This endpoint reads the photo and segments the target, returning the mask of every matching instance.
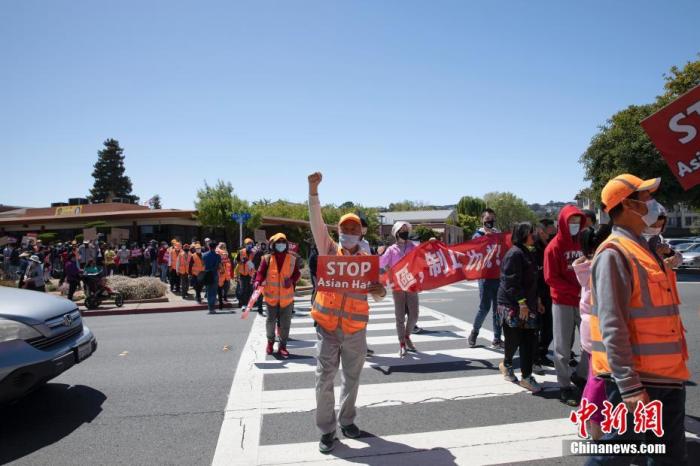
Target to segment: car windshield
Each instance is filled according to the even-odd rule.
[[[686,250],[685,252],[700,252],[700,243],[696,243],[698,244],[694,244],[687,249]]]

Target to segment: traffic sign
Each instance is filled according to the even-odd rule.
[[[251,214],[247,212],[242,212],[240,213],[233,213],[231,216],[232,219],[241,225],[245,224],[251,218]]]

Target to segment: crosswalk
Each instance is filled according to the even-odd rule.
[[[503,352],[487,348],[493,333],[482,328],[478,347],[469,348],[466,342],[472,324],[421,304],[419,325],[425,331],[412,337],[419,351],[399,359],[392,298],[390,293],[383,301],[371,304],[367,346],[376,353],[365,361],[357,403],[358,411],[357,425],[367,434],[356,440],[345,439],[339,432],[339,442],[330,456],[318,452],[318,436],[314,422],[315,398],[314,382],[316,337],[312,319],[308,316],[309,298],[298,299],[288,348],[292,354],[286,361],[265,354],[265,317],[256,316],[234,377],[214,458],[213,465],[346,464],[416,465],[493,464],[532,461],[562,457],[562,441],[576,439],[575,428],[568,420],[569,409],[554,400],[556,378],[552,370],[537,379],[552,396],[534,396],[518,385],[504,381],[497,368]],[[432,293],[464,292],[475,287],[464,283]]]

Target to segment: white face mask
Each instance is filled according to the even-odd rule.
[[[569,225],[569,229],[571,236],[575,236],[579,233],[581,225],[579,224],[574,223]]]
[[[651,199],[648,201],[646,201],[647,210],[647,214],[643,215],[642,219],[647,226],[650,226],[657,222],[661,212],[661,206],[655,199]]]
[[[353,249],[359,243],[360,237],[356,235],[351,235],[340,233],[339,238],[342,247],[346,249]]]
[[[650,238],[654,236],[657,236],[661,234],[662,228],[660,227],[646,227],[643,231],[643,236]]]

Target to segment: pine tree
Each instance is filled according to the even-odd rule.
[[[105,149],[98,151],[98,159],[94,166],[94,170],[92,174],[94,180],[94,185],[90,192],[90,197],[93,202],[106,202],[108,198],[115,197],[130,198],[132,201],[138,198],[132,195],[132,184],[130,178],[125,175],[125,171],[123,150],[119,145],[118,141],[110,138],[104,142]]]

